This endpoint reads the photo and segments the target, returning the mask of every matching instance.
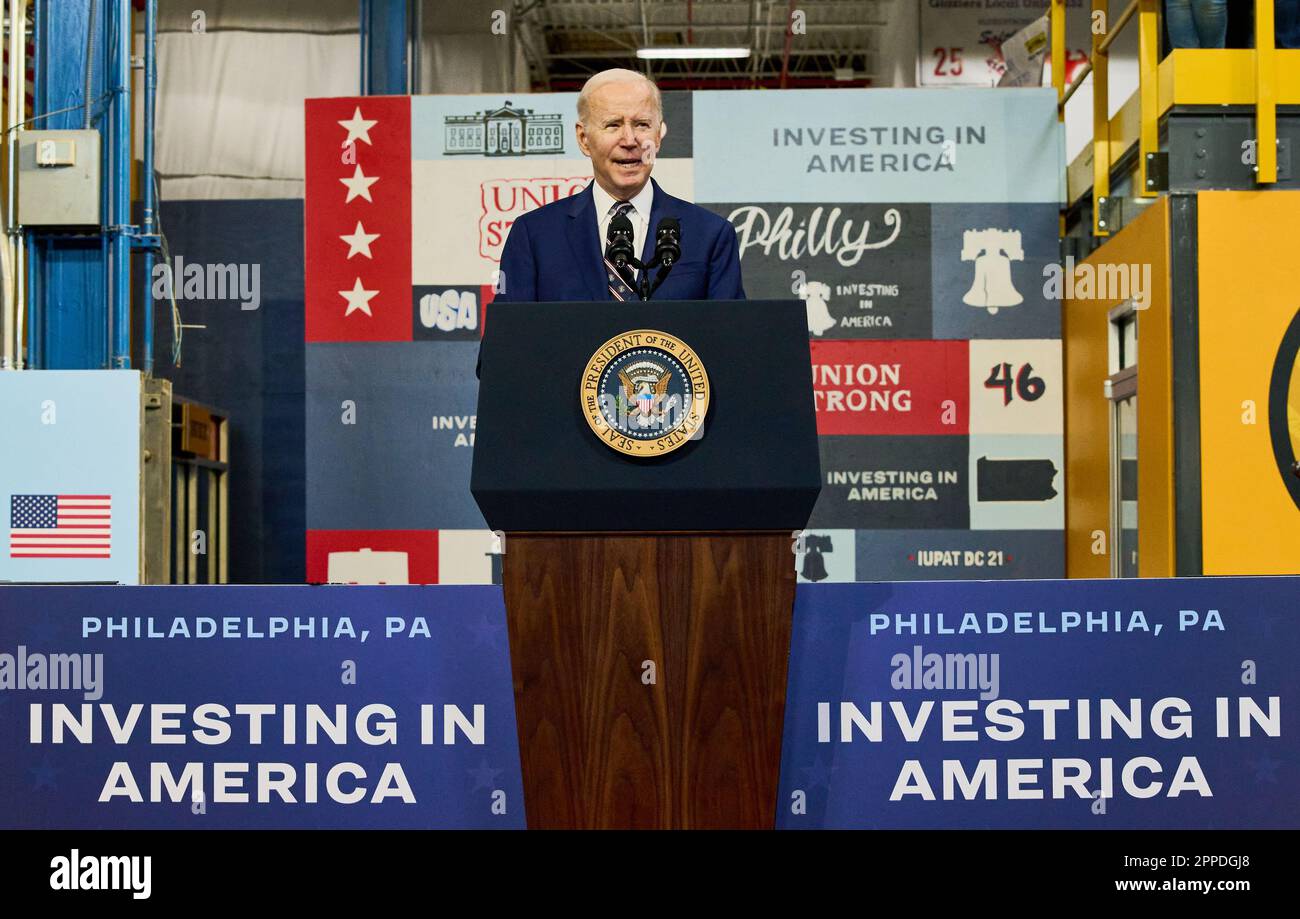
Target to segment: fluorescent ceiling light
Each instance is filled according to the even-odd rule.
[[[660,47],[638,48],[637,57],[641,59],[700,59],[745,58],[749,57],[751,52],[748,47],[671,46],[673,47]]]

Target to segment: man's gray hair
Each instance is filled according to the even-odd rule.
[[[659,122],[663,122],[663,111],[661,94],[655,83],[643,74],[629,69],[614,68],[602,71],[589,78],[580,91],[577,102],[578,121],[585,125],[589,112],[590,95],[602,86],[611,83],[644,83],[651,89]]]

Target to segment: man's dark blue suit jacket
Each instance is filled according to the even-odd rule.
[[[494,298],[495,302],[584,301],[613,300],[603,260],[604,241],[599,239],[592,185],[581,192],[518,217],[508,234],[501,261],[503,288]],[[653,259],[657,223],[664,217],[678,217],[681,225],[681,257],[651,299],[658,300],[744,300],[737,236],[730,221],[703,208],[667,194],[652,178],[654,193],[642,261]]]

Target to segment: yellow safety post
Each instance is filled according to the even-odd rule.
[[[1277,182],[1277,138],[1276,115],[1277,96],[1274,21],[1274,0],[1256,0],[1255,22],[1256,98],[1256,181],[1260,184]]]
[[[1109,236],[1111,231],[1106,218],[1110,186],[1111,157],[1110,152],[1108,84],[1109,53],[1106,38],[1110,30],[1109,15],[1109,0],[1092,0],[1092,17],[1094,22],[1099,11],[1102,15],[1102,21],[1108,25],[1105,33],[1092,32],[1092,49],[1091,54],[1093,89],[1093,198],[1094,236]],[[1117,29],[1122,27],[1122,22],[1115,25]]]
[[[1139,0],[1139,53],[1138,57],[1140,86],[1139,178],[1138,193],[1141,197],[1156,197],[1159,193],[1148,177],[1149,156],[1158,152],[1159,142],[1158,126],[1159,108],[1158,82],[1160,39],[1159,0]]]

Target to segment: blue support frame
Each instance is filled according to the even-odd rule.
[[[29,318],[27,367],[55,369],[129,368],[131,364],[131,254],[138,249],[143,252],[143,369],[152,371],[153,327],[151,268],[160,242],[156,233],[156,203],[153,186],[157,0],[146,0],[145,111],[142,189],[143,228],[132,224],[131,50],[132,46],[131,0],[98,0],[94,24],[87,22],[90,4],[35,0],[32,13],[35,32],[35,116],[72,106],[71,110],[40,119],[31,127],[72,129],[83,127],[87,36],[93,35],[97,46],[90,80],[91,124],[101,134],[101,225],[99,235],[26,231]]]
[[[105,225],[105,239],[109,315],[110,367],[114,369],[130,368],[131,364],[130,343],[130,269],[131,239],[136,228],[131,225],[131,203],[130,186],[132,165],[130,120],[131,112],[131,0],[108,0],[111,15],[108,41],[106,45],[112,95],[108,101],[109,117],[104,136],[108,167],[111,171],[105,183],[109,197]]]
[[[24,234],[26,254],[26,299],[28,313],[26,351],[26,367],[39,368],[45,365],[42,350],[44,339],[42,332],[44,325],[44,297],[39,284],[40,276],[40,250],[36,243],[35,234],[29,231]],[[38,0],[32,5],[31,14],[33,34],[36,38],[34,45],[33,73],[38,71],[41,52],[40,37],[42,33],[43,4]]]
[[[146,0],[145,21],[145,48],[143,149],[141,177],[142,185],[142,238],[148,244],[143,251],[143,271],[144,291],[143,295],[142,368],[146,373],[153,373],[154,317],[153,274],[156,251],[152,243],[157,230],[155,217],[158,204],[155,197],[154,173],[156,85],[157,0]]]
[[[409,92],[407,54],[410,19],[407,0],[359,0],[361,63],[360,85],[362,95],[400,95]]]
[[[36,231],[27,233],[29,244],[29,344],[28,367],[52,369],[95,369],[108,367],[108,300],[104,277],[105,265],[99,236],[49,234]],[[35,42],[35,115],[83,103],[88,4],[36,0],[34,12]],[[101,37],[95,68],[91,75],[91,97],[96,100],[104,94],[106,70],[102,38],[108,3],[97,3],[96,34]],[[32,127],[73,129],[82,127],[83,110],[79,107],[41,120]],[[92,117],[92,127],[103,127]]]

